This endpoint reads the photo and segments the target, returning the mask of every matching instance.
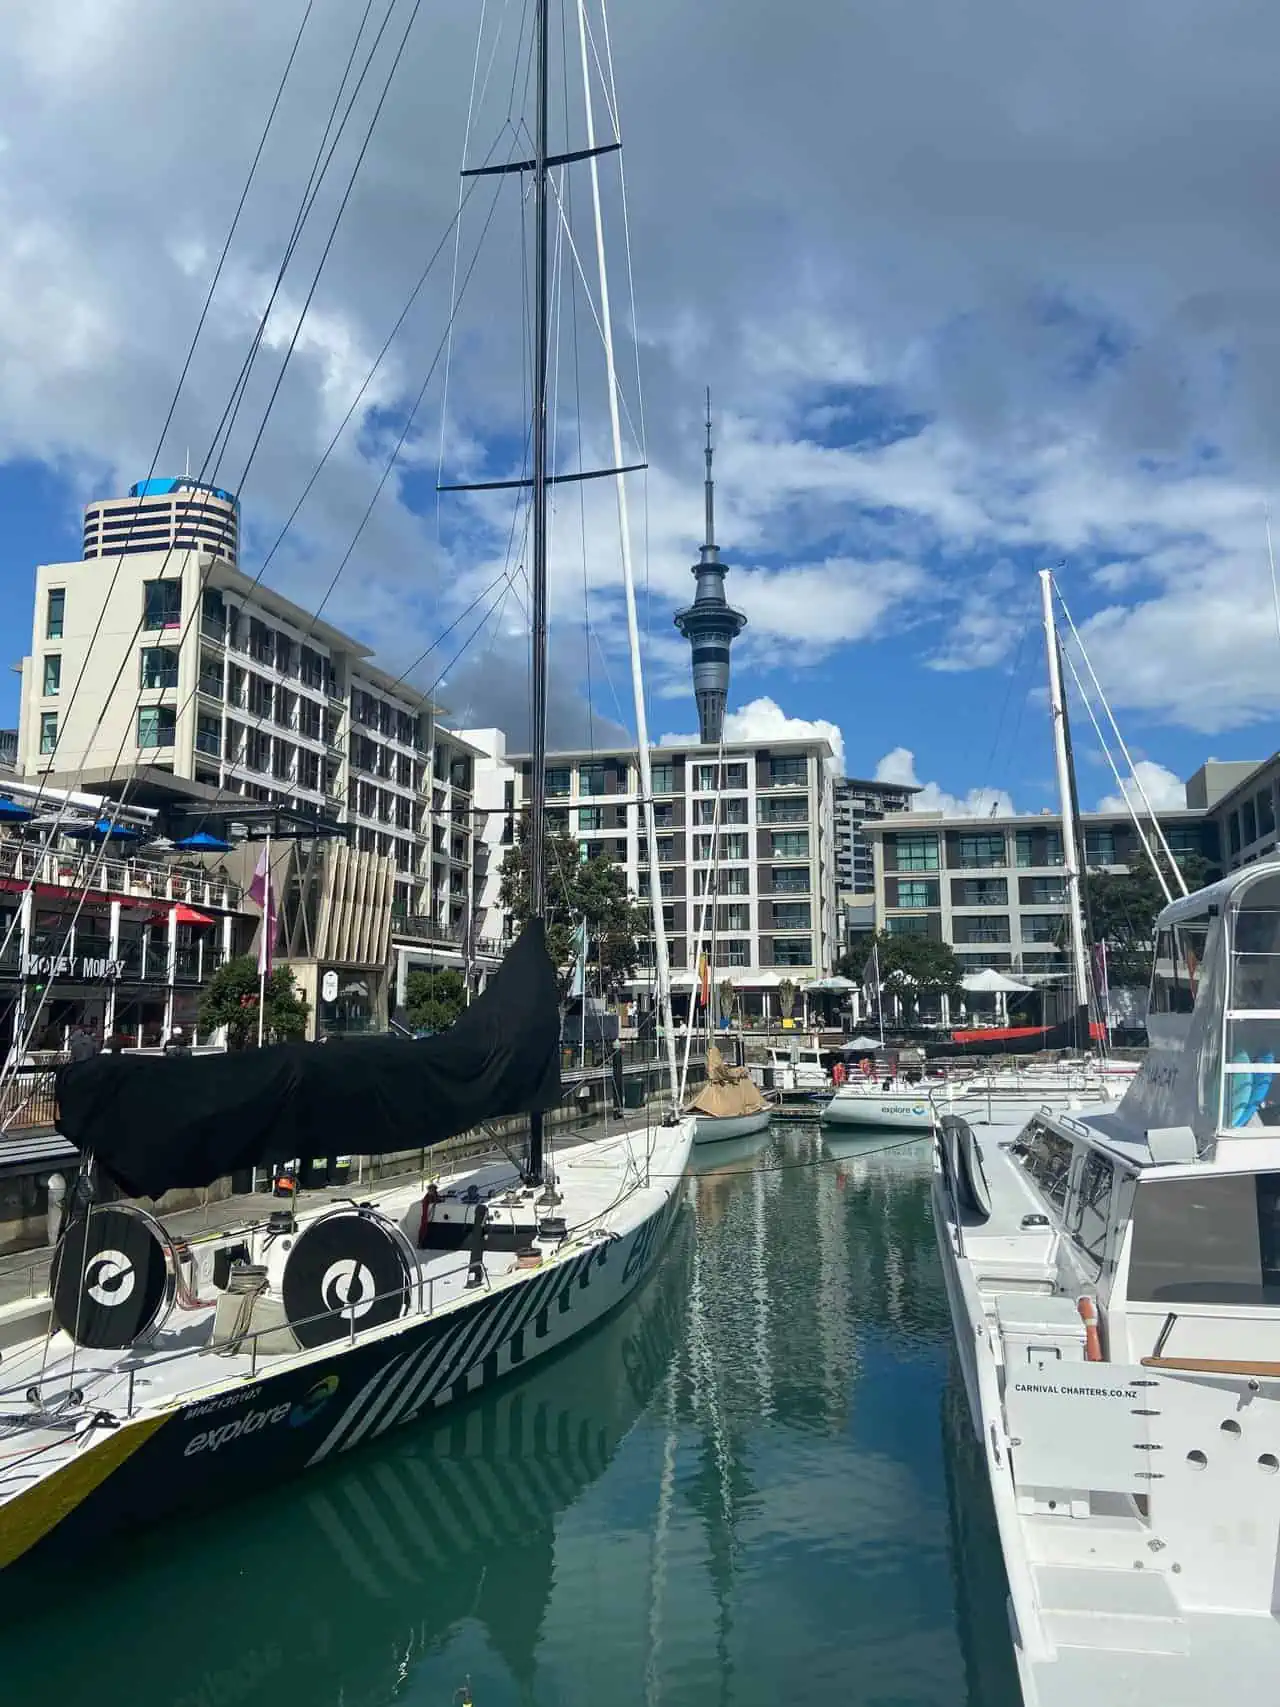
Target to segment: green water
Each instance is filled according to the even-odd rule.
[[[930,1219],[925,1147],[870,1153],[893,1138],[824,1141],[817,1129],[786,1127],[760,1139],[699,1152],[687,1208],[661,1264],[639,1297],[575,1348],[435,1423],[412,1426],[338,1464],[212,1516],[139,1535],[51,1582],[6,1578],[0,1586],[0,1703],[93,1702],[95,1707],[451,1707],[468,1681],[475,1707],[562,1703],[578,1707],[774,1707],[1012,1707],[1016,1700],[990,1515],[950,1369],[950,1332]]]

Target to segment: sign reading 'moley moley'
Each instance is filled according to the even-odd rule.
[[[23,973],[25,977],[63,978],[73,981],[117,980],[123,975],[124,960],[85,956],[26,954],[23,961]]]

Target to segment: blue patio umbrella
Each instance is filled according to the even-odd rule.
[[[207,831],[201,830],[174,842],[174,847],[185,851],[200,852],[223,852],[231,850],[231,843]]]
[[[8,797],[0,797],[0,823],[16,824],[31,821],[33,814],[31,809],[14,801]]]

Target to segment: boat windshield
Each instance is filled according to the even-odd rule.
[[[1280,873],[1268,873],[1245,891],[1231,921],[1226,1043],[1226,1059],[1223,1067],[1221,1125],[1229,1129],[1280,1125],[1280,985]]]

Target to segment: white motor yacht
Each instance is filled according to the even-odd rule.
[[[1280,1668],[1280,1090],[1280,860],[1255,865],[1165,908],[1159,920],[1146,1060],[1117,1107],[1093,1112],[1040,1108],[1023,1121],[977,1127],[956,1113],[942,1116],[935,1158],[933,1206],[971,1422],[986,1464],[1008,1579],[1010,1628],[1027,1707],[1150,1702],[1166,1707],[1200,1707],[1228,1688],[1245,1699],[1273,1700]]]

